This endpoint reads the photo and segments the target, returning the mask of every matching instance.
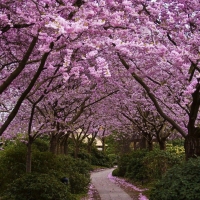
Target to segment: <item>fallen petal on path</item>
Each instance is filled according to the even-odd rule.
[[[125,187],[128,188],[130,188],[138,192],[142,192],[147,190],[149,189],[141,189],[128,182],[122,178],[116,177],[111,175],[113,174],[111,172],[108,176],[108,179],[112,182]],[[139,195],[139,200],[148,200],[148,198],[144,195],[141,193]]]

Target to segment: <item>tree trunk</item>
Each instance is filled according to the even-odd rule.
[[[148,142],[148,150],[151,151],[153,150],[153,141],[151,140],[149,141]]]
[[[102,152],[105,152],[105,137],[103,137],[102,140]]]
[[[58,143],[56,135],[52,135],[50,142],[50,152],[54,153],[52,154],[57,154],[57,141]]]
[[[137,149],[137,143],[138,142],[134,141],[134,151],[138,150]]]
[[[92,136],[92,138],[88,138],[88,146],[87,144],[88,153],[91,154],[92,148],[92,146],[95,140],[96,136],[98,132],[96,132],[95,135]],[[103,145],[103,142],[102,143]]]
[[[161,151],[162,150],[166,150],[166,140],[160,139],[162,140],[158,140],[159,146]]]
[[[140,143],[140,149],[146,149],[147,147],[147,133],[142,133],[142,137]]]
[[[32,141],[29,140],[27,145],[27,149],[26,164],[26,173],[31,173],[31,168],[32,154]]]
[[[149,133],[147,133],[147,138],[148,150],[151,151],[153,150],[153,136]]]
[[[92,147],[92,143],[90,142],[88,142],[87,149],[88,149],[88,153],[91,154]]]
[[[199,110],[200,102],[200,86],[199,82],[196,86],[196,90],[195,91],[192,95],[193,100],[191,105],[190,110],[188,126],[188,134],[185,138],[185,145],[184,143],[186,159],[187,161],[189,158],[193,158],[199,156],[200,156],[200,128],[196,127],[196,122]]]
[[[200,156],[200,132],[198,131],[195,131],[195,134],[189,135],[189,134],[186,136],[184,146],[185,150],[186,160],[188,160],[190,158],[197,158],[195,157]],[[197,130],[197,128],[195,129]]]
[[[64,144],[65,146],[64,142],[64,138],[59,144],[59,154],[64,154]]]
[[[78,158],[79,148],[79,146],[77,145],[75,145],[74,152],[74,157],[77,158]]]
[[[65,135],[64,144],[64,154],[67,155],[68,153],[68,141],[69,135],[67,135],[66,137]]]

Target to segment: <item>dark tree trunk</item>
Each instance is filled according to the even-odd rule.
[[[140,149],[146,149],[147,147],[147,133],[144,133],[143,131],[142,136],[140,143]]]
[[[99,131],[94,132],[94,135],[93,133],[91,138],[88,137],[88,153],[91,154],[92,148],[92,146],[94,142],[98,132]],[[103,145],[103,142],[102,143]]]
[[[188,134],[185,138],[185,145],[184,143],[186,159],[187,161],[189,158],[193,158],[199,156],[200,156],[200,128],[196,127],[196,125],[195,125],[199,110],[200,102],[200,84],[198,83],[195,91],[192,95],[193,100],[190,109],[188,127]]]
[[[153,141],[151,140],[149,141],[148,142],[148,150],[151,151],[153,150]]]
[[[52,135],[50,142],[50,152],[54,154],[57,154],[57,150],[58,140],[56,135]]]
[[[31,173],[32,159],[32,146],[33,140],[29,135],[29,140],[27,145],[27,149],[26,162],[26,173]]]
[[[153,136],[149,133],[147,133],[147,138],[148,150],[151,151],[153,150]]]
[[[27,146],[27,151],[26,166],[26,171],[27,173],[31,173],[31,164],[32,150],[32,146],[29,142]]]
[[[78,158],[79,149],[79,145],[75,145],[74,152],[74,157],[77,158]]]
[[[158,141],[160,149],[161,150],[166,150],[166,140],[164,140],[162,139]]]
[[[68,153],[68,142],[69,134],[67,138],[65,135],[64,144],[64,154],[67,155]]]
[[[138,142],[134,141],[134,151],[138,150],[137,149],[137,143]]]
[[[103,137],[102,140],[102,152],[105,152],[105,137]]]
[[[186,160],[188,160],[190,158],[197,158],[195,157],[200,156],[200,129],[199,131],[196,127],[195,133],[191,135],[188,134],[185,139],[184,147],[185,149]]]
[[[88,153],[91,154],[92,148],[92,143],[90,142],[88,142],[87,149],[88,149]]]
[[[59,144],[59,154],[64,154],[64,138]]]

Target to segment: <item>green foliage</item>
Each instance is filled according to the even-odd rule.
[[[118,157],[116,154],[108,154],[108,157],[110,161],[112,167],[113,166],[118,164],[118,159],[117,161]]]
[[[118,176],[123,176],[121,177],[125,176],[125,175],[127,171],[127,167],[128,167],[131,156],[130,154],[125,154],[127,155],[124,155],[120,157],[119,156],[118,165]]]
[[[148,170],[144,164],[144,159],[148,153],[147,150],[138,150],[131,153],[130,156],[127,166],[125,176],[126,177],[133,180],[142,180],[146,179],[146,171]]]
[[[200,181],[200,158],[196,158],[198,159],[191,159],[187,162],[181,165],[173,167],[173,168],[169,170],[163,178],[156,184],[154,189],[152,191],[150,196],[150,200],[170,200],[174,199],[179,200],[200,200],[200,185],[199,187]]]
[[[168,144],[173,144],[171,145],[176,146],[179,147],[177,146],[182,147],[184,146],[184,139],[177,139],[169,141],[168,140]]]
[[[125,177],[132,180],[149,182],[150,181],[156,180],[161,178],[164,173],[169,169],[173,167],[174,165],[182,163],[184,159],[184,151],[183,147],[178,146],[174,146],[171,144],[167,146],[167,150],[166,151],[162,151],[156,148],[152,151],[142,150],[133,151],[132,153],[124,155],[119,158],[118,165],[118,172],[117,170],[118,176],[120,176]]]
[[[74,194],[86,193],[88,191],[88,187],[90,182],[90,178],[84,174],[76,173],[78,172],[72,172],[74,173],[70,174],[69,179],[70,180],[71,192]]]
[[[60,170],[61,167],[58,159],[56,155],[55,155],[50,152],[46,152],[34,151],[32,157],[32,172],[42,173],[46,173],[51,170]]]
[[[163,174],[165,174],[167,170],[173,167],[174,165],[179,164],[184,161],[184,154],[180,154],[176,153],[176,149],[174,148],[164,151],[162,151],[158,149],[148,152],[143,160],[143,166],[144,166],[146,170],[145,169],[146,174],[145,175],[147,179],[151,180],[155,179],[159,179],[161,178]]]
[[[44,139],[38,138],[34,141],[33,146],[35,146],[35,148],[42,152],[45,152],[49,150],[49,141]]]
[[[114,138],[114,134],[112,134],[106,137],[106,143],[108,146],[106,148],[106,153],[109,154],[115,154],[115,156],[118,152],[118,148],[117,143],[116,143]]]
[[[107,137],[106,138],[106,144],[109,146],[106,148],[106,152],[109,154],[113,154],[120,155],[126,154],[131,152],[130,143],[130,138],[125,134],[127,133],[121,132],[113,131],[113,133]]]
[[[113,170],[112,173],[113,176],[119,176],[119,168],[117,168]]]
[[[5,190],[6,187],[7,189],[7,184],[8,184],[13,180],[19,178],[25,172],[26,168],[25,164],[26,162],[26,145],[22,144],[16,144],[18,145],[13,144],[9,144],[3,151],[0,151],[0,185],[1,185],[0,189],[0,193]]]
[[[81,150],[79,154],[78,152],[78,158],[79,158],[85,161],[90,162],[91,162],[92,155],[87,152],[84,150],[82,150],[82,152]]]
[[[66,173],[70,174],[74,172],[77,172],[81,174],[89,175],[89,171],[91,170],[91,165],[87,162],[83,160],[79,159],[75,159],[70,156],[60,155],[56,157],[58,158],[58,159],[61,166],[60,166],[62,170],[64,170]]]
[[[131,179],[142,179],[143,177],[144,172],[143,165],[143,159],[147,152],[146,150],[136,150],[138,151],[133,151],[132,153],[124,155],[119,158],[118,165],[118,176],[125,176]]]
[[[51,153],[43,151],[40,146],[38,150],[38,145],[33,145],[32,158],[32,174],[45,174],[50,177],[60,180],[64,176],[69,178],[69,184],[68,193],[85,193],[87,189],[90,180],[90,176],[89,172],[91,169],[91,165],[87,162],[80,159],[75,159],[69,156],[58,156]],[[1,187],[0,188],[0,197],[7,187],[8,197],[10,192],[14,190],[9,187],[16,187],[11,183],[15,184],[14,183],[17,179],[19,182],[25,180],[24,176],[26,177],[25,170],[26,172],[26,153],[27,149],[26,145],[19,143],[16,144],[13,144],[6,147],[5,151],[0,151],[0,178],[1,176],[0,183]],[[35,182],[33,187],[37,187],[37,183]],[[21,176],[24,179],[20,180]],[[37,178],[31,177],[35,180]],[[51,192],[51,190],[48,191]]]
[[[105,167],[109,167],[111,166],[111,162],[109,158],[104,152],[100,151],[95,148],[93,148],[92,151],[91,163],[92,165],[96,165]]]
[[[73,194],[77,194],[84,193],[87,191],[90,180],[90,175],[89,171],[91,170],[91,165],[87,162],[83,160],[79,159],[75,159],[69,156],[60,155],[58,158],[61,165],[60,171],[64,170],[67,175],[68,173],[69,182],[70,186],[70,190]]]
[[[17,179],[12,183],[9,186],[5,193],[5,194],[2,199],[5,200],[34,200],[38,199],[47,200],[75,200],[75,199],[72,194],[70,194],[66,185],[62,183],[59,179],[54,176],[48,175],[50,174],[44,174],[33,173],[29,174],[25,174],[21,177]]]

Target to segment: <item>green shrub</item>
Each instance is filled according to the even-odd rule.
[[[42,152],[48,151],[49,149],[49,141],[48,141],[44,139],[38,138],[33,142],[33,146],[37,147],[35,148]]]
[[[87,162],[83,160],[79,159],[75,159],[69,156],[65,156],[61,155],[62,156],[58,156],[58,158],[61,164],[62,164],[61,171],[64,170],[65,173],[68,174],[69,181],[70,185],[70,191],[75,194],[85,193],[87,191],[90,180],[90,175],[91,165]]]
[[[65,172],[70,174],[74,172],[77,172],[81,174],[89,175],[89,171],[91,170],[91,166],[90,163],[87,162],[81,159],[75,159],[70,156],[60,155],[56,157],[58,158],[60,165],[61,169],[65,171]]]
[[[184,154],[180,154],[176,153],[176,148],[172,148],[165,151],[160,150],[158,149],[154,149],[154,150],[147,153],[143,160],[143,165],[146,169],[146,178],[150,180],[156,179],[160,179],[166,172],[167,170],[171,168],[175,165],[180,164],[183,162],[184,158]]]
[[[4,149],[6,150],[0,151],[0,185],[1,185],[0,189],[0,193],[2,192],[7,188],[7,184],[11,183],[14,180],[18,178],[23,174],[25,173],[26,169],[26,164],[25,166],[26,160],[26,145],[22,144],[14,145],[16,144],[11,144]]]
[[[34,151],[32,157],[32,172],[43,173],[48,173],[48,171],[55,170],[60,171],[61,166],[59,160],[56,155],[55,155],[50,152],[46,152]]]
[[[33,158],[32,166],[33,164],[32,171],[35,172],[52,174],[56,175],[56,177],[60,178],[63,176],[65,176],[69,178],[70,191],[75,194],[84,193],[86,192],[90,181],[90,176],[89,172],[91,168],[91,165],[87,162],[83,160],[79,159],[75,159],[69,156],[62,155],[58,156],[55,155],[49,152],[35,152]]]
[[[100,151],[95,148],[93,148],[92,151],[91,163],[92,165],[96,165],[105,167],[109,167],[111,166],[111,162],[109,158],[104,152]]]
[[[118,158],[116,154],[108,154],[108,157],[110,161],[112,167],[113,166],[118,164]]]
[[[92,157],[90,153],[89,155],[89,153],[85,151],[80,151],[82,152],[78,153],[78,158],[79,158],[85,161],[90,162],[91,162],[91,157]]]
[[[119,176],[125,177],[132,180],[141,181],[145,181],[147,182],[160,179],[166,172],[166,171],[174,166],[174,165],[182,163],[184,159],[184,154],[183,147],[177,146],[173,147],[170,143],[166,151],[162,151],[156,148],[153,151],[141,150],[134,151],[131,153],[120,157],[118,163],[118,176]]]
[[[145,150],[139,150],[131,153],[127,166],[125,176],[126,177],[133,180],[138,180],[140,181],[146,179],[147,174],[146,171],[147,170],[145,165],[144,165],[143,161],[145,157],[148,152]]]
[[[113,170],[112,173],[113,176],[119,176],[119,169],[117,168]]]
[[[72,181],[72,184],[70,183],[68,188],[69,192],[75,191],[78,193],[85,193],[90,177],[89,171],[91,170],[91,165],[87,162],[80,159],[74,159],[69,156],[58,156],[48,152],[39,151],[35,146],[33,146],[32,161],[32,173],[43,174],[47,174],[51,177],[53,176],[59,179],[65,176],[69,178],[69,182]],[[0,183],[1,187],[0,188],[0,197],[2,193],[3,193],[10,183],[25,175],[26,171],[26,155],[27,149],[26,145],[20,143],[16,143],[18,144],[13,144],[6,147],[4,151],[0,151],[0,178],[1,176]],[[77,181],[73,179],[77,176]]]
[[[122,156],[118,158],[118,170],[119,176],[126,176],[127,178],[134,179],[143,179],[144,172],[143,165],[143,159],[147,152],[146,150],[138,150]]]
[[[59,179],[54,176],[50,176],[49,174],[44,174],[32,173],[30,174],[25,174],[20,178],[16,179],[14,182],[9,185],[2,199],[5,200],[74,200],[75,198],[68,191],[68,189],[66,185],[62,183]]]
[[[171,145],[176,146],[183,147],[184,145],[184,141],[186,140],[182,139],[173,139],[175,140],[168,141],[167,144],[173,144]]]
[[[151,192],[150,196],[150,200],[174,200],[172,199],[181,200],[200,200],[200,158],[196,158],[198,159],[191,159],[187,162],[181,165],[173,167],[173,168],[169,170],[163,178],[156,184],[154,189]]]
[[[125,176],[125,175],[127,171],[127,167],[128,167],[131,156],[130,154],[125,154],[127,155],[124,155],[120,157],[119,156],[118,165],[118,175],[122,177]]]
[[[87,176],[86,175],[75,172],[74,171],[71,175],[70,173],[69,179],[70,181],[71,193],[76,194],[86,193],[88,190],[89,185],[90,181],[90,178]]]

